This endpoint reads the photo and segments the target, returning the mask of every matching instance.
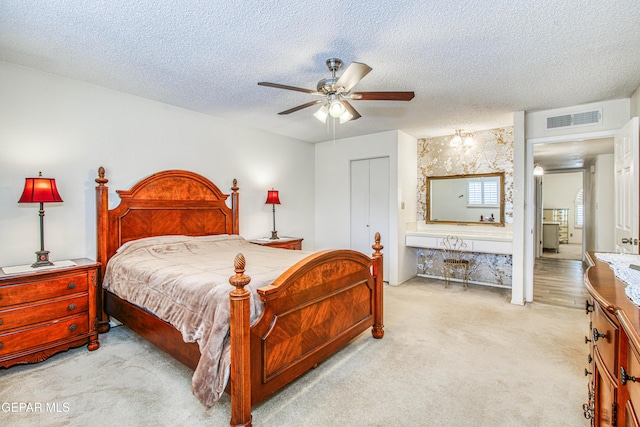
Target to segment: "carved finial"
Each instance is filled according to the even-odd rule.
[[[380,244],[381,239],[380,234],[379,232],[376,232],[374,237],[375,243],[372,247],[374,250],[373,257],[377,257],[381,256],[381,250],[383,249],[383,245]]]
[[[98,169],[98,174],[99,176],[95,180],[98,184],[103,185],[107,183],[108,181],[109,180],[105,178],[105,171],[104,167],[100,166]]]
[[[237,179],[234,178],[233,181],[232,191],[235,192],[236,192],[240,189],[239,188],[237,185]]]
[[[229,280],[230,284],[236,288],[235,292],[245,292],[244,288],[250,281],[252,279],[244,274],[246,262],[243,254],[239,253],[234,257],[234,263],[235,275],[230,277]]]

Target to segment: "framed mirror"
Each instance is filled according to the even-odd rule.
[[[434,223],[505,226],[504,206],[504,193],[505,179],[504,172],[481,174],[426,177],[426,223]]]

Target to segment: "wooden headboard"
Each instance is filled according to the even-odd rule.
[[[237,180],[233,180],[230,209],[225,202],[230,195],[222,193],[216,185],[206,178],[198,174],[182,170],[169,170],[156,173],[140,181],[129,190],[118,190],[121,201],[116,208],[108,210],[108,188],[104,167],[99,167],[96,190],[97,250],[97,260],[102,263],[103,272],[107,262],[121,245],[131,240],[162,235],[188,235],[193,236],[223,234],[239,234],[238,188]]]

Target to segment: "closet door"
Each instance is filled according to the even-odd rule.
[[[383,246],[388,249],[389,229],[389,182],[390,178],[389,171],[389,157],[376,158],[351,161],[351,249],[359,251],[370,256],[373,251],[371,247],[374,242],[375,232],[380,232]],[[388,272],[389,257],[384,257],[384,271]]]

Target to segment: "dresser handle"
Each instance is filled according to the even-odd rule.
[[[69,330],[72,331],[73,331],[77,328],[76,324],[73,324],[69,326]]]
[[[3,345],[0,341],[0,350],[4,349],[3,348]]]
[[[586,314],[588,314],[592,312],[594,307],[594,304],[590,304],[589,301],[590,300],[585,300],[585,308]]]
[[[584,373],[585,376],[591,375],[593,373],[591,372],[590,372],[586,369],[588,368],[585,368]]]
[[[70,282],[68,286],[68,289],[74,289],[76,285],[75,282]]]
[[[0,320],[0,324],[1,326],[3,322],[1,318]]]
[[[626,385],[627,381],[637,382],[635,381],[637,381],[636,377],[628,375],[625,370],[624,367],[621,367],[620,370],[620,378],[622,385]]]
[[[68,306],[68,310],[70,310],[70,311],[75,309],[76,307],[76,305],[75,304],[71,304]]]
[[[593,340],[594,342],[598,341],[599,338],[606,338],[606,334],[600,333],[599,332],[597,328],[594,328],[593,331]]]

